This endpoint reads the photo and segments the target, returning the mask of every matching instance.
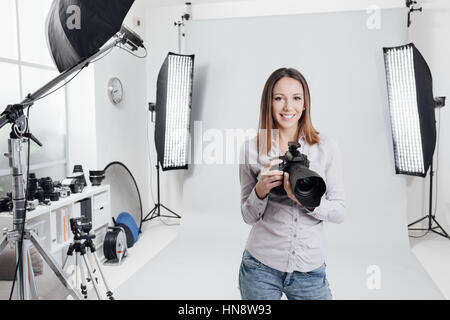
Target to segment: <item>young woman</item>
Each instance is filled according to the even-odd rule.
[[[283,293],[290,299],[333,299],[327,280],[323,238],[323,221],[341,223],[344,219],[344,193],[341,156],[337,145],[330,139],[316,131],[311,122],[311,109],[309,88],[305,79],[300,72],[294,69],[281,68],[273,72],[267,81],[262,95],[258,136],[245,142],[241,151],[242,161],[240,165],[241,200],[241,210],[244,221],[252,227],[242,259],[239,274],[239,287],[243,299],[280,299]],[[269,169],[280,162],[277,157],[286,153],[289,141],[297,141],[301,144],[300,151],[307,156],[310,162],[310,169],[316,172],[325,180],[327,189],[318,208],[305,208],[295,197],[290,186],[288,174],[278,170]],[[283,185],[287,195],[271,192],[272,188]]]

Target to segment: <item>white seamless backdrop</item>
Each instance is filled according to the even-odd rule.
[[[407,178],[394,174],[392,143],[388,111],[382,48],[406,43],[406,9],[385,9],[380,12],[380,29],[367,29],[368,14],[364,11],[247,18],[189,21],[186,26],[186,53],[196,53],[192,121],[202,121],[203,130],[218,129],[225,135],[227,129],[255,129],[258,122],[260,97],[265,82],[271,72],[280,67],[294,67],[301,71],[309,82],[312,99],[312,121],[318,130],[331,137],[338,143],[344,158],[344,179],[346,195],[346,221],[340,225],[325,224],[327,243],[327,273],[335,299],[432,299],[443,297],[410,250],[407,232]],[[177,298],[181,299],[238,298],[237,279],[240,259],[249,229],[242,220],[240,210],[240,190],[237,164],[231,165],[192,165],[186,174],[183,192],[183,222],[179,237],[145,268],[145,274],[137,274],[122,288],[122,292],[129,292],[134,285],[147,285],[153,289],[144,298]]]

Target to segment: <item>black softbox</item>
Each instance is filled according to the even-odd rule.
[[[384,53],[391,124],[392,128],[396,173],[425,177],[432,161],[436,143],[436,129],[435,110],[436,104],[433,93],[433,85],[431,72],[424,58],[414,44],[409,44],[396,47],[383,48]]]
[[[74,66],[82,60],[94,54],[110,39],[121,29],[122,23],[135,0],[54,0],[47,18],[47,42],[55,64],[60,73]]]
[[[193,87],[194,55],[185,55],[169,52],[161,68],[158,76],[157,87],[155,137],[155,144],[159,162],[161,163],[163,171],[184,169],[188,169],[188,151],[190,132],[190,119]]]

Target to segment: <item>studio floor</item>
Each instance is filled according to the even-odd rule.
[[[130,250],[129,255],[121,267],[105,267],[105,272],[116,299],[183,299],[203,300],[218,299],[240,299],[237,276],[241,257],[249,229],[243,222],[239,227],[228,225],[225,218],[221,223],[207,215],[197,215],[188,219],[156,219],[143,225],[144,231],[135,247]],[[327,273],[334,299],[450,299],[450,281],[447,276],[450,269],[450,241],[432,233],[420,238],[410,238],[411,252],[388,252],[375,249],[360,251],[356,248],[348,248],[342,251],[335,250],[328,252]],[[368,290],[366,284],[366,266],[374,261],[379,262],[382,272],[382,283],[381,290]],[[58,290],[50,290],[47,283],[57,284],[56,279],[49,279],[45,282],[38,277],[38,288],[53,292],[43,299],[59,299],[64,290],[58,285]],[[89,299],[96,299],[95,294],[90,290]],[[2,295],[2,299],[7,299],[6,290],[9,284]],[[218,227],[214,230],[213,225]]]
[[[118,288],[115,293],[117,299],[192,299],[196,300],[225,299],[240,299],[237,276],[241,257],[249,229],[244,223],[241,228],[228,226],[225,219],[219,223],[206,215],[197,215],[180,224],[177,236],[145,265]],[[411,241],[412,248],[411,252],[389,252],[385,250],[349,248],[328,253],[327,272],[334,299],[450,299],[450,282],[444,273],[450,266],[450,240],[436,238],[431,234],[424,238]],[[367,278],[366,267],[374,260],[379,262],[382,272],[382,290],[369,290],[366,284]],[[157,228],[168,228],[161,223]],[[157,232],[158,236],[164,236],[164,232]],[[219,226],[213,232],[212,225]]]
[[[425,237],[416,239],[417,238],[410,238],[410,242],[412,251],[421,263],[434,282],[438,287],[446,299],[450,301],[450,279],[448,275],[450,268],[450,240],[442,237],[434,233],[428,233]],[[446,231],[450,230],[447,226]]]

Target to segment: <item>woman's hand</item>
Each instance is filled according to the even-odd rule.
[[[284,172],[279,170],[275,170],[271,171],[270,168],[275,165],[279,164],[283,160],[277,159],[271,161],[265,165],[261,172],[260,177],[255,187],[255,191],[258,197],[262,199],[266,197],[272,188],[279,186],[283,184],[283,176]]]
[[[296,198],[292,190],[292,188],[290,184],[289,177],[289,173],[286,172],[284,176],[284,188],[289,198],[297,203],[301,206],[302,206],[301,204]]]

